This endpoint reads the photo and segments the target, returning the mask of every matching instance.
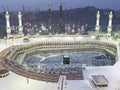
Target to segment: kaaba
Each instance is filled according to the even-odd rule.
[[[63,58],[63,65],[71,63],[70,62],[70,57],[68,55],[64,55]]]

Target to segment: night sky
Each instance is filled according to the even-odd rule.
[[[26,10],[40,10],[38,9],[43,10],[47,10],[48,6],[49,3],[50,5],[53,9],[58,9],[58,7],[61,2],[66,4],[63,4],[64,8],[69,8],[67,9],[71,8],[84,7],[88,6],[92,6],[100,8],[108,8],[116,10],[119,10],[120,8],[120,0],[0,0],[0,11],[8,10],[9,7],[9,11],[12,10],[10,11],[15,11],[22,10],[23,6],[24,6]]]

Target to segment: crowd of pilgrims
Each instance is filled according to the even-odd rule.
[[[24,64],[26,64],[29,69],[34,71],[41,72],[51,73],[51,74],[55,73],[59,74],[63,73],[61,74],[70,73],[77,73],[81,71],[82,70],[82,66],[84,65],[89,66],[104,66],[113,65],[115,62],[115,60],[114,60],[109,56],[104,53],[99,52],[95,51],[80,51],[82,52],[61,53],[52,54],[48,54],[34,55],[27,58],[26,59],[24,62]],[[63,59],[64,55],[68,55],[70,58],[70,64],[68,64],[64,65],[63,63]]]

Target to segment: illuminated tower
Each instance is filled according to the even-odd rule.
[[[95,28],[96,34],[97,36],[99,34],[100,26],[100,12],[98,10],[96,17],[96,24]]]
[[[9,38],[11,34],[10,22],[9,17],[10,16],[7,10],[5,15],[6,19],[6,27],[7,37]]]
[[[112,19],[113,17],[112,10],[109,15],[109,19],[107,31],[108,31],[108,36],[111,36],[112,28]]]
[[[22,35],[23,35],[23,31],[22,20],[22,16],[21,12],[18,12],[18,19],[19,27],[18,25],[19,34]]]

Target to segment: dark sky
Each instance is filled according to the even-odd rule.
[[[6,9],[9,8],[9,10],[15,10],[19,11],[17,10],[22,10],[23,5],[24,5],[26,10],[38,10],[40,8],[42,10],[46,10],[48,8],[48,4],[52,4],[52,8],[54,9],[58,9],[58,7],[61,2],[66,3],[62,6],[69,8],[75,8],[80,7],[93,6],[101,8],[108,8],[118,10],[120,9],[120,0],[0,0],[0,11],[8,10]]]

